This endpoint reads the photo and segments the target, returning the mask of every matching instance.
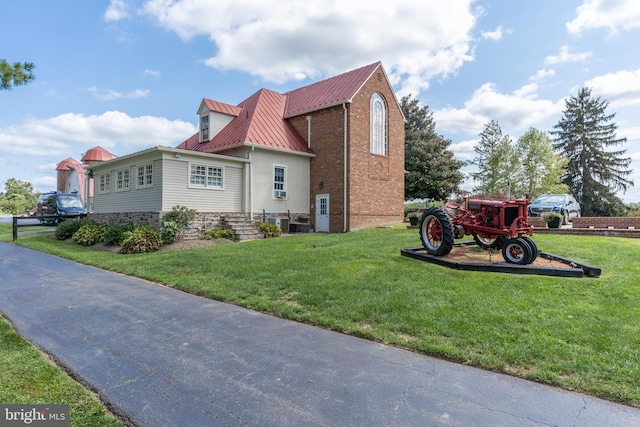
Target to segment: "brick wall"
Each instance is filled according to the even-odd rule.
[[[547,228],[547,224],[542,217],[528,217],[528,225],[532,226],[535,228]]]
[[[592,227],[597,228],[607,228],[612,227],[615,229],[627,229],[631,227],[636,229],[640,229],[640,217],[581,217],[572,219],[573,228],[588,228]]]
[[[349,165],[347,172],[348,196],[346,210],[344,204],[344,110],[342,105],[311,113],[311,147],[317,156],[310,161],[310,220],[315,220],[315,200],[317,194],[329,194],[329,232],[343,232],[345,211],[347,216],[347,231],[354,231],[365,227],[402,222],[404,214],[404,123],[401,111],[395,100],[393,92],[380,67],[357,94],[352,103],[347,104],[347,132],[349,144],[347,154]],[[387,157],[370,154],[370,96],[377,91],[386,99],[388,113],[388,138],[389,152]],[[307,141],[307,119],[305,115],[288,119],[300,135]]]

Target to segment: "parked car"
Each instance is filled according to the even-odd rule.
[[[74,218],[84,214],[84,207],[82,201],[77,193],[63,193],[55,191],[41,194],[34,211],[34,215],[39,217],[40,222],[44,224],[55,224],[63,221],[69,218]],[[52,216],[57,215],[61,217],[49,217],[45,218],[42,216]]]
[[[531,217],[538,217],[551,212],[559,214],[562,216],[562,223],[566,224],[574,218],[581,216],[581,209],[579,204],[571,194],[545,194],[536,198],[529,204],[528,211],[528,215]]]

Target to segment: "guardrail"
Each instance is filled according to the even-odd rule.
[[[13,216],[12,239],[14,242],[17,241],[18,235],[18,227],[28,227],[43,226],[45,221],[51,223],[56,224],[64,220],[82,218],[86,217],[86,214],[84,214],[71,216],[67,215],[49,215],[27,216]],[[32,224],[19,224],[19,220],[38,220],[40,223]]]

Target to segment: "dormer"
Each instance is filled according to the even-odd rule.
[[[204,143],[208,142],[212,139],[228,124],[236,117],[240,114],[243,108],[210,100],[205,98],[202,101],[198,110],[199,120],[199,142]]]

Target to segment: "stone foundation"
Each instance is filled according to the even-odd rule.
[[[145,225],[152,229],[159,231],[162,227],[162,217],[170,211],[165,212],[136,212],[88,214],[88,218],[96,222],[110,226],[117,225],[133,224],[137,226],[141,226]],[[233,213],[229,214],[217,212],[197,212],[194,221],[182,230],[178,237],[180,239],[199,239],[206,231],[222,227],[221,217],[239,215],[238,213]]]

